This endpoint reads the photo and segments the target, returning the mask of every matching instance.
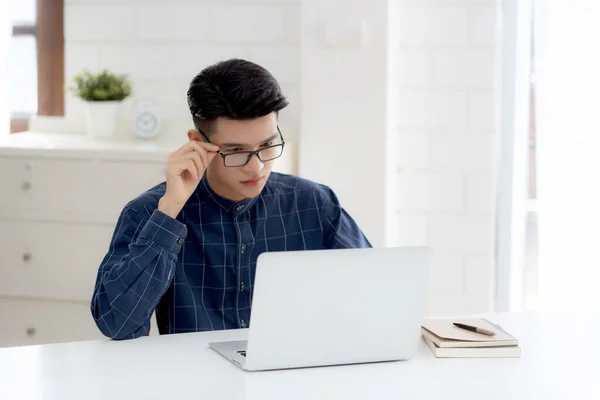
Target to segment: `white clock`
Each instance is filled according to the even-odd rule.
[[[144,98],[135,102],[132,109],[133,114],[132,122],[133,132],[137,138],[146,139],[151,139],[156,137],[160,130],[160,108],[156,102],[149,98]]]

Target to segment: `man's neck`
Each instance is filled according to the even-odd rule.
[[[220,183],[219,180],[213,177],[209,170],[208,170],[206,174],[207,180],[207,185],[220,197],[233,202],[239,202],[245,200],[245,198],[240,196],[236,196],[232,194],[227,192]]]

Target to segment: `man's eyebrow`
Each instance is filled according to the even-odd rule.
[[[220,146],[225,147],[243,147],[247,146],[246,144],[236,143],[224,143]]]
[[[238,143],[224,143],[220,146],[225,147],[246,147],[250,146],[248,144]],[[279,134],[277,133],[275,134],[272,135],[272,136],[261,142],[261,144],[271,141],[277,138]]]

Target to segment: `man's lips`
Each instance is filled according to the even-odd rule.
[[[263,178],[261,177],[257,178],[251,179],[250,180],[242,181],[243,184],[248,185],[254,185],[260,182]]]
[[[245,183],[249,183],[258,181],[262,179],[262,177],[258,177],[256,178],[251,179],[243,181],[241,182]]]

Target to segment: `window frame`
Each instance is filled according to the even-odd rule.
[[[34,24],[21,24],[13,26],[12,36],[34,36],[36,40],[38,86],[38,115],[47,116],[64,116],[64,0],[37,0],[36,20]],[[11,118],[11,133],[22,132],[29,129],[29,120],[33,115],[18,113],[12,113]]]

